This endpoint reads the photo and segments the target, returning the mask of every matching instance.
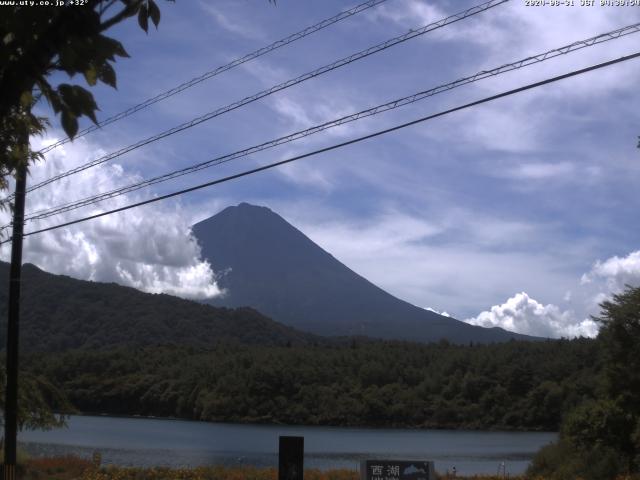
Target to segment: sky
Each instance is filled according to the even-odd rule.
[[[189,226],[241,201],[270,207],[349,267],[399,298],[477,325],[498,326],[522,333],[554,337],[596,336],[598,304],[630,285],[640,285],[639,198],[640,60],[636,59],[455,113],[284,166],[161,202],[25,239],[24,259],[52,272],[198,299],[220,294],[211,266],[202,260]],[[280,92],[29,194],[27,212],[57,205],[249,147],[286,134],[603,33],[640,21],[639,6],[571,6],[527,6],[525,0],[512,0],[487,11],[413,39]],[[161,2],[162,21],[146,35],[133,20],[108,32],[122,42],[132,58],[117,60],[118,90],[103,86],[93,88],[102,119],[357,4],[343,1],[299,2],[293,1],[179,0],[175,3]],[[34,183],[401,34],[459,12],[477,3],[465,1],[387,0],[380,5],[202,83],[138,113],[48,153],[45,161],[32,168],[29,183]],[[634,34],[458,88],[401,108],[326,131],[307,138],[58,217],[27,224],[26,232],[159,195],[344,141],[547,78],[637,52],[640,34]],[[31,139],[35,149],[64,137],[55,120],[45,137]],[[3,245],[0,255],[7,260],[10,250]],[[45,104],[37,112],[52,115]],[[54,82],[70,81],[58,75]]]

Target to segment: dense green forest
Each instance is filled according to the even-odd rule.
[[[540,342],[512,342],[503,344],[459,346],[443,343],[427,345],[394,342],[358,343],[340,346],[219,346],[213,349],[167,346],[94,351],[81,350],[27,356],[22,363],[25,369],[42,375],[60,388],[74,406],[83,412],[171,417],[211,421],[256,422],[320,425],[350,425],[498,429],[557,430],[564,412],[595,396],[598,385],[596,379],[600,367],[597,341],[581,339]]]

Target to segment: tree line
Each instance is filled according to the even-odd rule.
[[[352,342],[346,345],[294,346],[228,346],[221,344],[212,349],[172,346],[87,350],[31,355],[23,360],[24,369],[37,372],[58,387],[71,404],[81,412],[168,417],[210,421],[354,426],[531,430],[557,430],[566,411],[596,396],[598,390],[604,388],[598,381],[601,365],[597,342],[586,339],[539,342],[513,342],[501,344],[460,346],[443,342],[428,345],[397,342]]]

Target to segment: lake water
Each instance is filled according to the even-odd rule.
[[[22,432],[19,436],[20,444],[33,455],[60,455],[72,453],[88,458],[96,450],[101,452],[103,463],[130,466],[192,466],[217,464],[236,465],[277,466],[278,436],[283,435],[305,436],[305,467],[325,469],[338,468],[358,469],[359,461],[365,459],[418,459],[435,461],[436,470],[444,472],[454,466],[460,474],[497,473],[500,463],[505,462],[507,472],[512,474],[523,473],[536,450],[556,439],[556,433],[524,432],[493,432],[430,430],[384,429],[223,424],[140,418],[118,418],[102,416],[72,416],[68,422],[68,428],[45,432],[41,431]]]

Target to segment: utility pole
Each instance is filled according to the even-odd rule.
[[[25,130],[21,143],[21,147],[24,153],[23,161],[16,169],[15,203],[14,204],[12,242],[9,287],[6,362],[6,376],[4,432],[4,480],[15,480],[17,437],[17,407],[19,336],[20,295],[21,279],[22,253],[27,169],[29,142],[28,134]]]

